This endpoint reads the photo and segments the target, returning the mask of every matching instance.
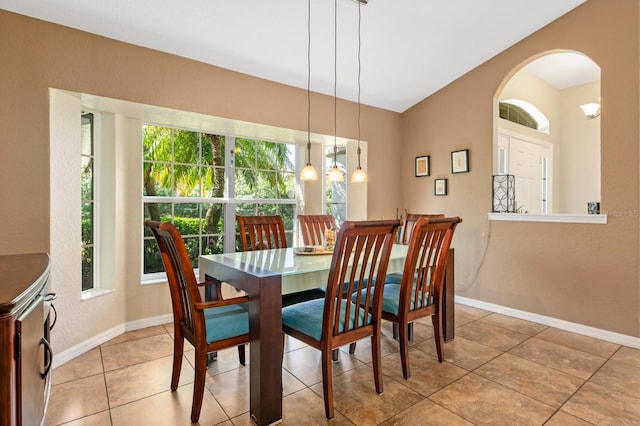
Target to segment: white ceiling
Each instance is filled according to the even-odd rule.
[[[308,41],[307,0],[121,0],[96,1],[76,0],[0,0],[0,8],[141,46],[159,50],[263,78],[302,88],[307,88],[307,51]],[[399,112],[403,111],[587,0],[369,0],[369,4],[361,6],[361,103]],[[337,53],[334,49],[334,2],[329,0],[311,0],[311,90],[334,95],[334,54],[337,58],[337,97],[358,101],[358,3],[353,0],[337,0]]]

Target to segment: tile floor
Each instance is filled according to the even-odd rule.
[[[416,323],[410,356],[412,377],[407,381],[402,378],[397,344],[391,337],[391,324],[384,324],[383,351],[384,392],[378,396],[374,390],[369,341],[359,341],[355,356],[349,356],[346,346],[334,368],[334,383],[336,416],[331,425],[477,425],[494,424],[517,425],[640,425],[640,350],[626,347],[462,305],[456,305],[456,338],[445,346],[445,363],[437,363],[431,324],[426,321]],[[166,325],[128,332],[55,369],[46,425],[189,425],[193,372],[193,349],[185,353],[179,390],[169,391],[172,354],[172,326]],[[329,423],[324,416],[319,352],[288,337],[283,362],[283,425],[313,425]],[[219,360],[209,368],[200,425],[249,425],[248,406],[248,367],[239,366],[236,349],[219,352]]]

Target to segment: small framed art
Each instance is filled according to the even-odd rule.
[[[415,177],[430,176],[430,156],[420,156],[415,158]]]
[[[434,182],[434,195],[439,196],[444,196],[448,194],[448,190],[447,179],[435,179]]]
[[[454,151],[451,154],[451,173],[462,173],[469,172],[469,149]]]

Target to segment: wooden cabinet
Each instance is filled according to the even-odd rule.
[[[44,417],[50,386],[52,355],[50,343],[51,316],[49,315],[53,296],[49,292],[49,256],[45,253],[0,256],[0,425],[39,425]]]

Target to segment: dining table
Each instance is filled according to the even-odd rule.
[[[250,395],[250,417],[253,423],[261,426],[280,423],[282,419],[282,362],[284,338],[281,322],[282,296],[289,294],[326,286],[332,258],[330,251],[322,250],[306,251],[301,248],[283,248],[252,251],[203,255],[199,257],[198,269],[201,280],[214,280],[229,284],[248,293],[248,298],[250,345],[249,357]],[[453,249],[450,249],[445,276],[445,285],[443,301],[443,328],[445,341],[452,340],[454,331],[453,262]],[[387,273],[402,272],[408,245],[394,244],[391,253]]]

